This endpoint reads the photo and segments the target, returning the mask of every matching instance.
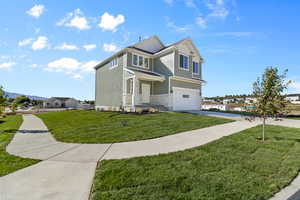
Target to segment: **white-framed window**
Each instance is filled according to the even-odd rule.
[[[138,56],[134,54],[133,53],[132,60],[132,65],[137,66],[138,66]]]
[[[144,60],[143,56],[139,56],[139,57],[138,61],[139,59],[138,65],[142,67],[143,67]]]
[[[118,58],[115,58],[111,60],[110,65],[110,69],[114,68],[118,66]]]
[[[179,67],[182,69],[189,71],[189,60],[188,56],[186,56],[182,54],[180,54],[179,57]]]
[[[193,60],[193,73],[195,74],[199,74],[199,63],[198,62],[194,62]]]
[[[144,56],[133,54],[132,55],[132,65],[135,66],[141,67],[144,68],[149,68],[150,64],[150,58]]]
[[[145,56],[144,61],[144,66],[145,68],[149,68],[150,63],[149,62],[149,58],[146,58]]]

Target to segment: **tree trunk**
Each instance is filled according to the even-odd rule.
[[[267,119],[263,118],[263,130],[262,137],[262,141],[265,141],[265,124],[266,120]]]

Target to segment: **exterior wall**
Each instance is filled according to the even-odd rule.
[[[107,63],[96,70],[96,96],[95,103],[96,109],[104,106],[108,106],[117,107],[122,106],[123,88],[123,56],[118,57],[118,67],[116,67],[112,69],[108,68],[110,67],[110,63]]]
[[[166,80],[163,82],[154,82],[153,85],[154,85],[153,90],[153,94],[156,95],[168,94],[169,92],[169,77],[172,76],[173,76],[174,68],[174,58],[175,52],[173,51],[162,55],[154,60],[154,72],[156,72],[165,76]]]
[[[194,78],[201,79],[202,77],[202,64],[199,57],[194,54],[195,55],[191,55],[190,51],[187,45],[188,44],[181,44],[178,46],[178,50],[175,51],[174,60],[174,74],[175,76],[179,76],[187,78]],[[179,57],[180,53],[184,54],[184,55],[188,56],[189,60],[189,69],[188,71],[181,68],[180,67],[180,62]],[[193,74],[193,66],[192,62],[194,61],[199,63],[199,74]]]

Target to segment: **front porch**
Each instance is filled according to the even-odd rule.
[[[123,72],[125,77],[124,79],[123,98],[123,107],[128,108],[132,108],[134,109],[138,107],[141,108],[146,108],[155,107],[155,108],[163,106],[167,107],[169,104],[169,94],[155,94],[154,88],[157,84],[165,81],[164,77],[158,74],[151,72],[142,72],[134,70],[127,70]]]

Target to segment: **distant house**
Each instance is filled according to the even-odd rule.
[[[78,108],[80,102],[73,98],[63,97],[52,97],[45,101],[44,102],[44,108]]]
[[[226,104],[221,104],[209,103],[205,103],[207,104],[202,104],[202,110],[213,110],[215,109],[223,111],[227,111],[228,109],[228,105]]]
[[[253,97],[246,97],[245,102],[247,104],[252,104],[257,102],[257,98]]]
[[[294,104],[300,104],[300,94],[287,94],[285,99],[289,101]]]
[[[231,98],[229,99],[225,99],[222,101],[224,105],[225,104],[234,103],[235,101],[235,99]]]

